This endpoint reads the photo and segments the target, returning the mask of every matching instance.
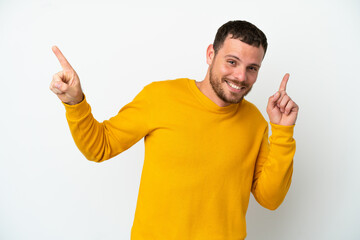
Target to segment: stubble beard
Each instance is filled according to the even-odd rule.
[[[226,78],[225,77],[221,78],[221,79],[214,75],[213,71],[213,67],[211,64],[210,69],[209,80],[212,87],[212,88],[218,97],[225,102],[231,104],[236,104],[241,102],[246,95],[250,92],[252,87],[249,87],[249,85],[243,82],[237,82],[238,85],[244,86],[248,89],[247,90],[244,94],[238,93],[230,92],[231,97],[227,97],[221,83],[225,83]]]

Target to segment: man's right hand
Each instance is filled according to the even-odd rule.
[[[80,103],[84,99],[84,95],[81,88],[79,77],[75,71],[61,52],[57,46],[52,46],[52,50],[58,59],[61,65],[63,70],[53,75],[53,78],[50,85],[50,90],[54,92],[62,102],[70,105],[74,105]]]

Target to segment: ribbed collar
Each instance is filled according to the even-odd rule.
[[[196,81],[193,79],[188,79],[188,85],[190,90],[203,106],[207,108],[208,110],[219,113],[229,113],[237,110],[240,105],[243,102],[241,102],[237,104],[231,104],[227,106],[223,107],[221,107],[219,106],[210,99],[204,94],[200,91],[200,90],[196,85]]]

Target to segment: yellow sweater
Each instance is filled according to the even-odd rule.
[[[244,99],[240,104],[232,104],[226,107],[219,107],[202,93],[197,87],[194,80],[184,78],[180,79],[155,82],[148,85],[128,104],[123,107],[117,115],[101,123],[94,119],[86,99],[77,105],[65,105],[67,118],[71,132],[77,146],[87,159],[99,162],[115,156],[145,137],[145,156],[133,226],[131,230],[131,240],[238,240],[246,238],[246,226],[245,217],[251,192],[259,203],[266,208],[274,210],[281,204],[290,186],[293,169],[293,158],[295,151],[295,142],[293,138],[293,126],[281,126],[272,124],[272,136],[268,139],[268,124],[255,106]]]

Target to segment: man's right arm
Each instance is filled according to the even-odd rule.
[[[74,140],[77,146],[88,160],[100,162],[106,160],[116,155],[129,148],[143,137],[147,135],[149,131],[148,122],[150,118],[148,101],[146,97],[146,87],[135,97],[133,101],[124,106],[117,115],[101,123],[94,118],[91,112],[91,108],[87,101],[81,89],[79,77],[58,48],[54,45],[53,50],[64,70],[54,75],[49,88],[59,97],[66,109],[66,117]]]
[[[149,111],[149,105],[146,98],[145,88],[134,99],[133,101],[127,104],[121,109],[117,115],[101,123],[94,118],[91,112],[91,108],[85,97],[83,101],[75,105],[64,104],[66,111],[66,118],[73,138],[77,146],[84,156],[89,160],[99,162],[106,160],[115,156],[129,148],[150,132],[148,121],[150,120]]]

